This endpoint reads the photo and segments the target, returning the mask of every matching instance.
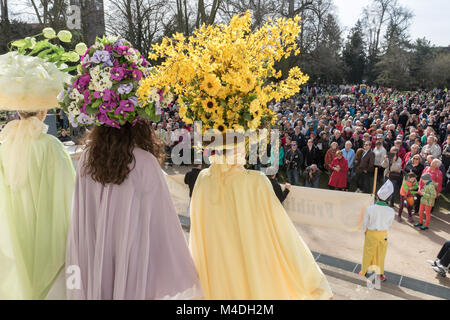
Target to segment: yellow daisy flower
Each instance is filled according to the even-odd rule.
[[[209,112],[211,113],[215,111],[218,107],[217,102],[215,99],[211,98],[206,98],[208,99],[202,100],[202,105],[205,112]]]
[[[204,113],[203,113],[201,117],[203,124],[205,124],[212,120],[213,116],[213,113],[210,113],[206,112]]]
[[[220,81],[214,74],[206,74],[200,86],[200,89],[206,92],[209,96],[214,97],[218,94],[219,91],[222,87]]]
[[[217,130],[222,133],[225,133],[227,129],[227,127],[223,121],[222,121],[219,120],[215,122],[213,128]]]
[[[252,73],[251,72],[247,72],[242,75],[242,76],[239,88],[243,93],[247,93],[252,90],[253,90],[255,86],[256,80]]]

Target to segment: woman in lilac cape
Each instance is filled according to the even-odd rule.
[[[74,199],[72,223],[70,229],[66,259],[67,277],[67,298],[72,299],[198,299],[203,297],[197,274],[166,183],[158,161],[161,152],[150,125],[144,122],[139,122],[134,126],[127,124],[119,129],[103,126],[95,127],[90,134],[87,146],[78,164]]]

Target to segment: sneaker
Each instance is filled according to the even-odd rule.
[[[438,273],[440,276],[445,277],[446,277],[446,271],[442,268],[438,266],[433,266],[435,267],[432,267],[434,271]]]
[[[426,260],[426,262],[432,266],[437,266],[437,261],[430,260]]]
[[[430,229],[426,226],[422,225],[420,228],[421,230],[425,230]]]
[[[414,227],[422,227],[423,225],[423,224],[418,222],[418,223],[415,224]]]

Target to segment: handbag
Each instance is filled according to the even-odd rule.
[[[398,181],[401,180],[402,176],[401,172],[389,172],[389,179],[392,180]]]

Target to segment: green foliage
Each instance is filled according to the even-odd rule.
[[[365,43],[364,42],[362,25],[359,19],[355,26],[351,31],[349,35],[343,51],[343,59],[345,71],[346,80],[350,83],[361,83],[363,79],[366,63]]]

